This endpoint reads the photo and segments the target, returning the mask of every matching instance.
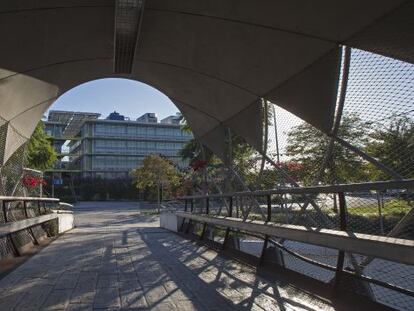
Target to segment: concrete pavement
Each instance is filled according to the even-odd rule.
[[[63,235],[0,281],[0,310],[198,310],[334,310],[329,302],[286,284],[270,282],[258,276],[253,268],[235,261],[223,258],[214,251],[195,244],[160,228],[157,215],[143,215],[139,212],[144,206],[139,206],[135,203],[99,203],[80,203],[76,208],[77,228]]]

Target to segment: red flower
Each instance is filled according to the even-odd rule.
[[[33,188],[38,186],[41,185],[45,185],[47,184],[45,180],[42,178],[40,178],[28,175],[24,175],[26,176],[23,176],[22,181],[23,185],[29,188]]]
[[[194,171],[196,171],[203,168],[207,165],[207,161],[203,160],[198,160],[191,165]]]

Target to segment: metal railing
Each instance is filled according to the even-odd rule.
[[[35,197],[24,197],[0,196],[2,211],[0,219],[0,249],[3,256],[11,253],[17,256],[21,256],[21,249],[30,243],[39,244],[41,238],[46,235],[49,236],[53,235],[49,228],[44,227],[49,222],[58,218],[58,215],[52,212],[50,205],[58,206],[60,200],[55,198]]]
[[[210,240],[224,249],[229,247],[247,253],[256,259],[256,263],[260,265],[268,261],[269,253],[271,258],[277,257],[276,263],[284,268],[301,273],[323,282],[330,283],[336,288],[342,288],[345,280],[350,279],[357,283],[353,291],[361,293],[376,301],[401,309],[414,304],[414,282],[405,276],[414,273],[414,218],[413,199],[414,179],[404,180],[324,186],[284,188],[256,191],[249,191],[219,194],[185,196],[164,205],[177,211],[176,214],[183,219],[181,231],[206,241]],[[356,243],[353,248],[348,247],[351,243]],[[253,245],[259,246],[255,251]]]

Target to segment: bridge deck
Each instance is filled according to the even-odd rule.
[[[336,310],[330,302],[309,294],[283,282],[275,283],[258,276],[253,268],[219,256],[215,251],[199,246],[176,235],[159,228],[157,216],[138,214],[136,204],[126,203],[117,206],[106,203],[90,203],[78,206],[76,212],[78,227],[62,236],[0,281],[0,310],[125,310],[136,309],[171,310]]]

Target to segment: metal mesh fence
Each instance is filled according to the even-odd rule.
[[[24,164],[26,148],[26,144],[22,144],[0,167],[0,196],[11,197],[42,197],[43,176],[42,172],[35,170],[24,168]],[[5,237],[0,238],[0,259],[15,253],[20,249],[24,249],[26,246],[31,245],[46,236],[46,232],[41,225],[37,225],[30,228],[13,233]],[[19,221],[37,216],[47,212],[47,210],[36,203],[27,202],[25,206],[22,201],[8,201],[2,197],[1,204],[0,223]],[[5,149],[7,144],[6,139],[11,139],[6,135],[10,125],[5,122],[0,127],[0,146],[1,160],[3,161],[5,154]],[[25,139],[19,135],[13,135],[14,143],[20,144]]]
[[[352,49],[350,60],[349,73],[344,104],[337,133],[340,139],[334,143],[331,154],[327,154],[331,138],[307,123],[285,110],[270,103],[269,111],[267,155],[277,163],[299,184],[304,185],[344,183],[391,179],[398,175],[404,178],[412,178],[414,174],[414,65],[360,50]],[[375,159],[395,173],[391,175],[369,159]],[[289,184],[288,180],[279,174],[277,180],[279,184]],[[356,147],[360,152],[352,151],[346,143]]]

